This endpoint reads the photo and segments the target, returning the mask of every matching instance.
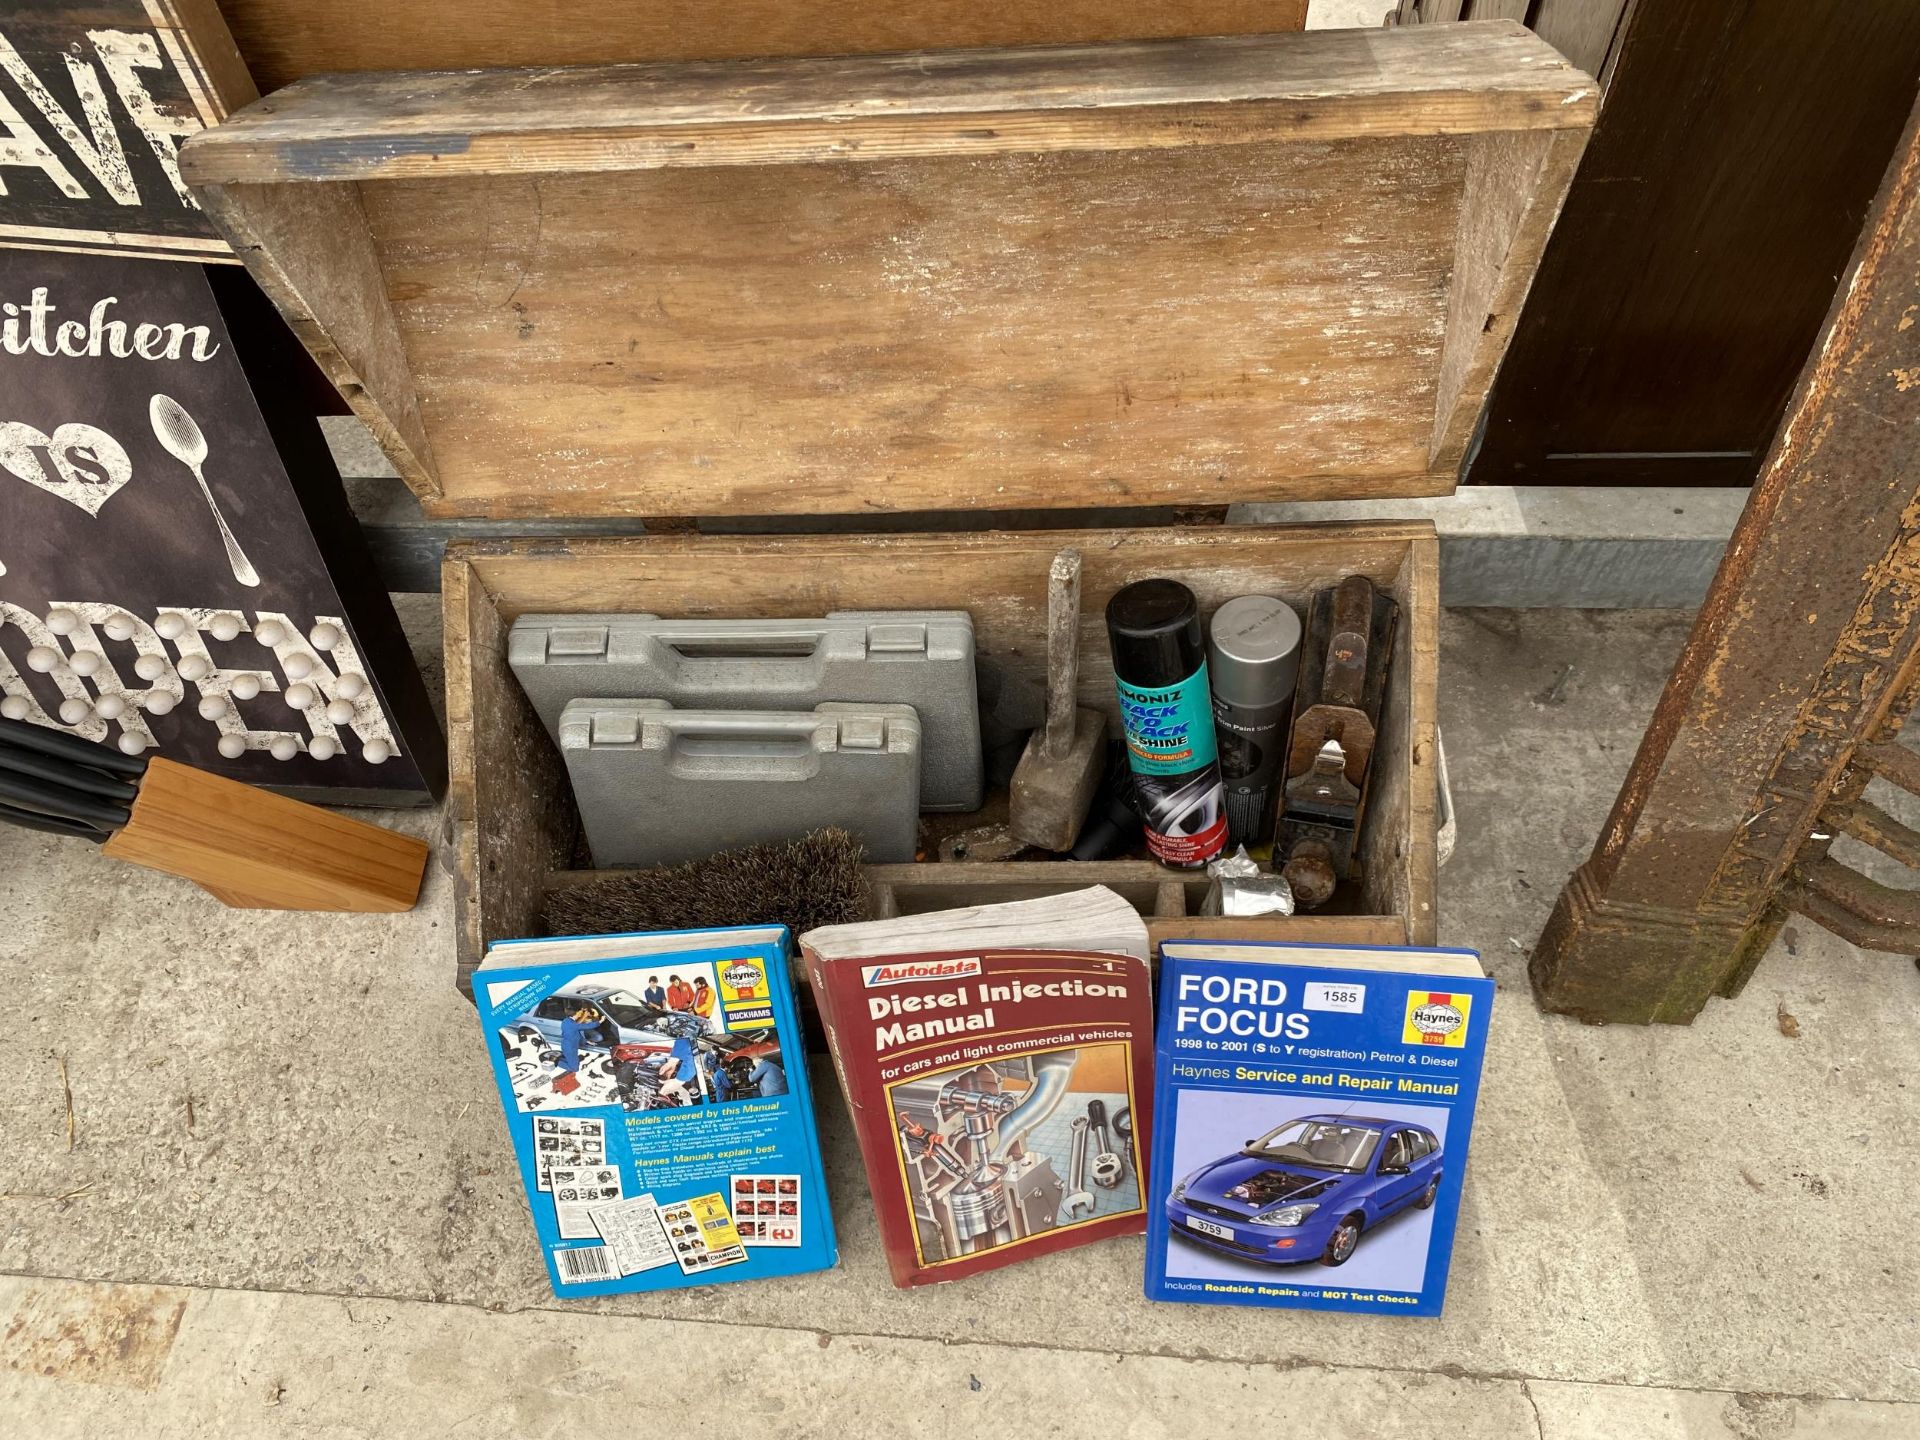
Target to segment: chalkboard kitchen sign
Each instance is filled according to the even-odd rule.
[[[232,262],[230,253],[180,178],[176,154],[185,139],[256,97],[254,88],[213,0],[7,0],[0,4],[0,246],[144,255],[156,258]]]
[[[370,584],[370,567],[295,368],[297,349],[243,271],[0,249],[0,712],[141,752],[151,748],[188,763],[313,798],[411,804],[440,789],[445,765],[440,733],[387,595]]]

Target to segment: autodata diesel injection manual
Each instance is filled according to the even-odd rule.
[[[851,1109],[894,1282],[901,1286],[940,1282],[1105,1237],[1140,1232],[1146,1223],[1141,1168],[1148,1137],[1151,1014],[1145,922],[1113,892],[1097,888],[1043,899],[817,929],[802,936],[802,948],[837,1070]]]

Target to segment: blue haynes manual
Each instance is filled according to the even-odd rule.
[[[766,927],[500,942],[473,976],[477,1005],[539,1239],[556,1296],[576,1298],[779,1276],[831,1268],[837,1257],[793,988],[788,931]]]
[[[1472,951],[1195,941],[1163,943],[1156,1053],[1156,1120],[1151,1168],[1146,1291],[1151,1299],[1436,1316],[1442,1308],[1494,989]]]

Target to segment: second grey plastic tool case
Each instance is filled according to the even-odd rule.
[[[839,825],[863,842],[873,863],[911,862],[916,852],[923,732],[912,706],[825,703],[808,712],[680,710],[661,700],[584,698],[564,706],[558,733],[588,843],[597,867],[646,867],[676,864],[732,847],[794,839],[814,829]]]
[[[930,811],[973,811],[982,804],[983,762],[977,704],[972,622],[966,611],[841,611],[814,620],[665,620],[649,614],[525,615],[514,621],[509,639],[508,662],[556,741],[562,710],[577,697],[661,698],[683,709],[809,710],[823,703],[908,704],[918,713],[923,738],[921,806]]]

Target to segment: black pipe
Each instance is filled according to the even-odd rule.
[[[102,775],[95,771],[38,753],[13,748],[8,741],[0,737],[0,770],[68,786],[99,798],[130,806],[139,793],[135,785]]]
[[[114,805],[65,785],[23,777],[10,772],[0,772],[0,802],[58,818],[84,822],[102,829],[117,829],[126,825],[131,817],[127,807]]]
[[[0,716],[0,743],[88,766],[112,774],[136,779],[144,774],[148,765],[148,756],[127,756],[116,749],[27,722]]]
[[[84,839],[96,844],[102,844],[109,838],[109,834],[83,822],[65,819],[0,803],[0,821],[25,829]]]

